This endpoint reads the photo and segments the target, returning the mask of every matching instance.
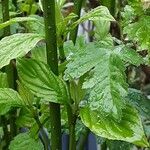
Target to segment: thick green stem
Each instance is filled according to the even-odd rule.
[[[45,25],[45,35],[46,43],[47,57],[47,61],[52,71],[57,75],[58,75],[58,64],[57,47],[56,30],[55,12],[55,0],[43,0],[44,19]],[[60,109],[60,105],[55,103],[50,102],[50,114],[51,132],[51,149],[54,150],[61,150],[61,120]]]
[[[15,70],[13,66],[13,61],[11,61],[11,63],[7,66],[5,68],[7,75],[8,79],[9,87],[15,89]],[[12,110],[12,112],[10,114],[10,128],[11,138],[13,138],[17,133],[17,128],[15,123],[16,117],[16,110]],[[3,22],[4,22],[8,21],[10,17],[9,16],[9,0],[3,0],[1,1],[2,5],[2,10]],[[4,29],[4,36],[9,36],[10,34],[10,26],[9,26],[5,28]]]
[[[78,15],[79,16],[72,21],[77,21],[80,17],[81,7],[82,9],[83,0],[74,0],[74,13]],[[70,38],[74,43],[75,44],[77,36],[78,30],[78,26],[73,30],[72,31],[70,34]]]

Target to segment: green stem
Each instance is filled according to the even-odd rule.
[[[101,146],[101,150],[107,150],[107,145],[106,140]]]
[[[79,150],[83,150],[87,139],[90,131],[89,128],[85,127],[82,132],[82,133],[78,142],[77,149]]]
[[[67,108],[68,119],[69,127],[69,150],[76,150],[76,143],[75,128],[77,118],[76,111],[74,112],[72,108],[69,105]],[[83,0],[74,0],[74,13],[78,15],[78,17],[73,20],[74,22],[78,20],[80,18],[80,14],[83,2]],[[70,38],[73,42],[75,45],[77,36],[78,30],[78,25],[70,34]],[[68,89],[71,87],[67,86],[69,87]],[[74,105],[73,105],[74,107],[76,106]]]
[[[38,115],[37,115],[33,118],[35,118],[36,122],[37,123],[39,128],[42,135],[43,140],[44,144],[44,148],[45,150],[49,150],[50,142],[45,131],[44,130],[43,126],[39,119]]]
[[[78,15],[78,17],[73,20],[75,22],[76,21],[80,18],[80,14],[83,2],[83,0],[74,0],[74,13]],[[70,34],[70,38],[74,43],[75,44],[77,36],[78,30],[78,26],[73,30],[72,31]]]
[[[9,87],[15,89],[15,70],[13,66],[13,60],[12,60],[9,65],[5,67],[5,68],[7,75],[8,79]],[[12,110],[12,112],[10,112],[10,128],[11,138],[13,138],[17,133],[17,128],[15,123],[16,117],[16,110]],[[10,19],[9,14],[9,0],[3,0],[1,1],[2,5],[2,10],[3,22],[5,22],[9,20]],[[5,28],[4,29],[4,36],[9,36],[11,34],[10,31],[10,26],[9,26]]]
[[[60,58],[59,58],[61,63],[65,62],[66,59],[64,51],[63,45],[62,43],[59,47],[59,52]]]
[[[44,19],[45,25],[45,35],[46,43],[47,57],[47,61],[50,67],[54,74],[58,75],[58,62],[57,47],[56,30],[55,12],[55,0],[43,0]],[[51,132],[51,149],[54,150],[61,150],[61,120],[60,109],[60,105],[55,103],[50,102],[50,114]]]
[[[67,113],[68,117],[69,131],[69,150],[76,150],[76,143],[75,128],[77,116],[73,114],[73,110],[72,110],[71,106],[67,105]]]

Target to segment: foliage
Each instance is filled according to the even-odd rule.
[[[0,68],[1,68],[9,64],[10,60],[20,57],[24,56],[26,54],[35,47],[37,43],[43,39],[43,37],[38,34],[26,33],[27,34],[19,33],[17,34],[13,34],[15,35],[8,36],[4,38],[0,41],[0,46],[1,48],[0,53],[1,53],[0,57],[1,65],[0,63]]]
[[[50,146],[49,137],[54,129],[60,130],[50,127],[49,122],[53,120],[58,120],[58,115],[50,116],[49,111],[49,103],[51,108],[56,104],[60,104],[62,128],[63,131],[68,133],[70,138],[69,146],[75,143],[79,144],[85,141],[80,141],[80,134],[86,139],[82,130],[85,129],[85,135],[88,135],[89,129],[98,136],[107,140],[103,141],[110,150],[118,149],[131,149],[133,144],[142,147],[149,147],[149,120],[150,110],[149,112],[150,103],[148,96],[139,90],[131,88],[127,81],[130,80],[130,68],[140,68],[144,72],[142,67],[148,65],[150,42],[149,34],[150,30],[150,19],[149,6],[145,7],[145,2],[138,0],[130,0],[113,3],[114,1],[102,1],[103,6],[99,6],[92,9],[84,2],[85,13],[78,17],[75,10],[72,11],[72,5],[66,6],[67,2],[64,0],[59,0],[55,2],[55,11],[57,46],[57,52],[51,52],[51,59],[56,53],[56,66],[49,66],[49,60],[48,56],[49,50],[46,42],[48,37],[45,37],[46,25],[44,25],[46,16],[42,17],[46,10],[42,6],[42,0],[38,3],[31,0],[21,1],[12,1],[9,6],[12,14],[11,18],[4,22],[4,16],[0,14],[0,30],[2,39],[0,41],[0,118],[0,122],[3,132],[0,136],[0,140],[6,148],[11,150],[24,149],[34,149],[36,150],[49,149]],[[75,42],[71,41],[71,34],[78,26],[83,28],[84,33],[86,32],[90,41],[86,40],[84,36],[78,36]],[[58,64],[59,76],[55,75],[52,71]],[[20,133],[19,128],[27,128],[28,132]],[[12,123],[16,128],[16,134],[12,135]],[[10,77],[14,85],[14,89],[9,87]],[[144,91],[144,87],[147,81],[146,78],[140,88]],[[10,35],[4,33],[10,29]],[[76,145],[71,146],[76,150]],[[110,8],[112,3],[114,8]],[[120,37],[115,35],[119,33]],[[74,2],[75,7],[78,5]],[[50,141],[55,137],[51,137]],[[147,137],[145,136],[145,130]]]
[[[23,150],[27,150],[25,149],[32,150],[43,150],[44,148],[41,142],[36,140],[29,135],[29,133],[21,133],[19,134],[15,137],[13,141],[11,141],[9,148],[11,150],[17,150],[21,148]]]
[[[52,73],[47,65],[41,62],[36,61],[36,60],[29,59],[31,60],[23,59],[22,60],[18,60],[17,66],[18,68],[19,77],[20,77],[22,83],[31,90],[32,93],[38,97],[42,98],[43,100],[50,101],[57,103],[67,103],[68,101],[68,95],[65,83],[59,78]],[[30,66],[30,68],[27,67]]]
[[[141,121],[136,110],[132,107],[131,106],[127,106],[126,108],[122,110],[122,120],[119,122],[116,121],[112,118],[108,116],[105,116],[101,115],[101,112],[95,111],[90,110],[88,107],[81,109],[80,114],[82,120],[84,124],[88,127],[96,134],[103,137],[110,139],[117,140],[121,140],[129,142],[142,146],[147,146],[149,145],[144,134],[142,127]]]

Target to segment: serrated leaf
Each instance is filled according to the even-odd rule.
[[[107,48],[99,46],[94,43],[90,43],[80,49],[75,55],[72,59],[67,65],[67,69],[66,69],[64,78],[67,80],[70,79],[75,79],[80,77],[86,73],[89,72],[90,75],[83,84],[83,88],[85,89],[89,89],[90,90],[88,102],[89,100],[91,109],[95,110],[96,109],[100,109],[101,111],[118,119],[121,117],[121,112],[124,105],[124,98],[127,94],[127,87],[125,73],[124,74],[125,69],[124,65],[122,61],[119,57],[112,49],[116,48],[114,47],[109,47]]]
[[[0,88],[4,88],[8,87],[8,85],[7,74],[5,73],[0,72]]]
[[[16,123],[18,127],[26,127],[30,128],[31,127],[33,122],[35,121],[33,117],[33,115],[30,110],[25,107],[23,108],[21,108],[20,112],[19,110],[19,115],[16,120]]]
[[[4,38],[0,41],[0,55],[1,53],[0,58],[0,68],[1,68],[9,64],[10,60],[20,57],[24,56],[26,54],[32,49],[34,48],[39,41],[43,39],[43,37],[38,34],[26,33],[19,33],[17,34],[13,34],[15,35],[8,36]]]
[[[87,20],[91,20],[92,21],[97,20],[101,20],[99,19],[109,21],[115,21],[115,20],[111,14],[110,13],[107,7],[103,6],[100,6],[96,7],[97,8],[91,10],[91,11],[87,13],[74,23],[73,26],[77,26],[76,25],[81,23]]]
[[[23,105],[22,100],[18,93],[15,91],[9,88],[0,88],[0,114],[3,115],[7,113],[12,107],[21,107]]]
[[[150,117],[150,108],[149,110],[150,106],[150,100],[139,90],[130,88],[128,94],[127,98],[129,103],[131,103],[141,114],[142,115],[148,118]]]
[[[33,139],[29,134],[30,133],[23,133],[19,134],[14,138],[15,139],[11,141],[9,148],[11,150],[44,150],[44,148],[41,142],[38,140]]]
[[[108,113],[108,115],[111,115],[117,119],[121,119],[120,118],[122,114],[122,108],[123,110],[125,104],[124,97],[125,96],[127,95],[127,87],[125,73],[124,74],[125,69],[124,65],[120,58],[116,55],[112,53],[113,54],[106,54],[108,55],[102,57],[100,62],[98,64],[93,70],[93,77],[89,79],[86,80],[83,84],[83,88],[90,89],[92,88],[89,95],[89,100],[90,106],[92,110],[100,109],[103,112]]]
[[[37,15],[30,15],[30,18],[32,18],[36,20],[37,21],[28,21],[26,24],[26,26],[28,30],[28,32],[35,33],[37,33],[44,36],[45,34],[45,30],[44,21],[43,17],[41,17]]]
[[[116,47],[115,52],[119,55],[122,60],[129,63],[130,64],[132,64],[138,66],[142,64],[144,64],[144,59],[133,49],[126,46],[121,46],[123,45]]]
[[[20,97],[21,97],[24,104],[29,107],[32,107],[33,103],[35,99],[34,96],[27,87],[25,87],[22,83],[18,82],[18,90]]]
[[[139,20],[139,21],[130,24],[124,28],[124,33],[127,34],[128,37],[135,42],[138,42],[138,45],[140,45],[143,51],[143,49],[149,49],[150,47],[150,36],[149,38],[150,32],[150,16],[142,16]]]
[[[71,61],[71,62],[67,64],[67,71],[66,69],[64,79],[67,80],[75,78],[78,78],[90,70],[99,63],[100,58],[105,55],[105,50],[102,48],[98,48],[92,43],[87,44],[89,45],[85,45],[81,47],[79,47],[79,48],[74,55],[74,56]],[[76,49],[76,46],[75,47]]]
[[[36,60],[30,59],[20,59],[17,63],[18,73],[22,83],[27,87],[29,88],[32,93],[38,97],[43,98],[44,100],[53,102],[58,103],[67,103],[68,97],[68,95],[65,83],[64,83],[60,78],[53,74],[48,65],[43,63]]]
[[[65,55],[67,58],[68,61],[70,59],[74,56],[75,52],[76,54],[78,50],[79,52],[81,48],[82,50],[85,45],[86,45],[85,40],[83,36],[79,36],[81,37],[77,37],[76,41],[76,45],[75,46],[72,40],[71,40],[64,42],[64,46],[63,44]]]
[[[113,118],[101,115],[101,113],[99,110],[93,111],[88,107],[82,108],[80,111],[80,116],[83,123],[93,132],[99,136],[110,139],[115,140],[120,140],[128,142],[144,147],[148,147],[149,145],[144,134],[144,133],[141,121],[136,110],[130,106],[127,106],[122,112],[122,117],[120,122],[115,121]]]
[[[46,49],[46,47],[45,43],[40,43],[31,51],[32,55],[32,58],[43,62],[46,63],[47,63]]]
[[[39,21],[35,18],[31,17],[15,17],[17,18],[13,18],[5,22],[0,24],[0,29],[2,29],[12,24],[20,22],[33,21]]]

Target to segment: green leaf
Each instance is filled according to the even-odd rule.
[[[15,17],[17,18],[13,18],[8,21],[5,22],[0,24],[0,29],[2,29],[12,24],[20,22],[33,21],[39,21],[35,18],[31,17]]]
[[[80,112],[80,116],[83,123],[93,132],[99,136],[110,139],[115,140],[120,140],[128,142],[144,147],[148,147],[149,145],[144,134],[144,133],[141,121],[136,110],[130,106],[127,106],[122,112],[122,117],[120,122],[115,121],[112,117],[106,116],[104,117],[99,110],[92,111],[88,106],[86,107],[81,109]]]
[[[22,100],[18,93],[15,91],[11,89],[7,88],[0,88],[0,115],[4,115],[5,114],[13,107],[21,107],[23,105]]]
[[[119,55],[122,60],[129,63],[130,64],[132,64],[138,66],[142,64],[144,64],[144,59],[141,57],[143,56],[141,56],[133,49],[123,45],[119,45],[121,46],[116,47],[115,52]]]
[[[132,150],[130,149],[134,146],[133,145],[127,142],[119,141],[112,140],[108,140],[107,143],[108,148],[109,146],[109,150]]]
[[[64,42],[64,46],[63,44],[65,55],[67,58],[67,60],[71,59],[74,55],[76,53],[79,51],[81,50],[79,49],[84,49],[82,48],[86,45],[85,40],[83,36],[79,36],[81,37],[77,37],[76,41],[76,45],[73,45],[75,44],[71,41],[73,40],[71,40]]]
[[[26,127],[31,128],[32,124],[35,120],[34,121],[33,114],[31,112],[31,110],[30,110],[25,107],[21,108],[21,110],[19,111],[19,115],[16,120],[16,123],[18,127]]]
[[[89,12],[84,15],[85,16],[80,17],[80,19],[76,21],[73,25],[75,25],[75,26],[87,20],[95,21],[96,20],[101,20],[99,19],[109,21],[115,21],[115,20],[111,14],[110,13],[107,7],[103,6],[99,6],[97,7],[94,9],[93,9]]]
[[[95,20],[93,21],[95,26],[94,35],[97,41],[103,45],[113,46],[114,44],[113,39],[111,34],[109,33],[110,29],[111,22],[108,20],[104,20],[98,19],[100,20]]]
[[[90,104],[90,108],[94,110],[99,109],[106,114],[110,115],[116,118],[116,119],[120,119],[122,110],[124,107],[125,102],[125,98],[123,97],[127,96],[127,88],[128,86],[126,82],[125,67],[125,63],[127,62],[131,64],[137,65],[137,66],[143,63],[144,61],[140,55],[135,51],[134,50],[123,45],[119,46],[106,45],[101,43],[95,43],[82,44],[78,47],[78,41],[77,43],[74,47],[73,44],[68,43],[68,44],[63,47],[67,51],[71,50],[72,54],[71,58],[68,64],[67,65],[67,69],[65,70],[65,74],[64,79],[67,80],[77,79],[84,75],[85,73],[89,74],[84,83],[83,84],[83,88],[89,90],[89,96],[88,101]]]
[[[22,83],[18,82],[18,90],[19,94],[22,99],[23,103],[30,108],[32,107],[33,103],[34,101],[35,103],[35,99],[34,96],[27,87],[25,87]]]
[[[4,88],[8,87],[8,85],[7,74],[5,73],[0,72],[0,88]]]
[[[90,104],[90,108],[94,110],[99,109],[103,112],[114,117],[118,119],[121,117],[121,113],[124,106],[124,98],[127,94],[127,87],[125,73],[124,74],[125,69],[124,65],[122,61],[119,57],[112,49],[116,48],[114,47],[110,47],[106,48],[100,46],[95,43],[91,43],[84,46],[77,52],[73,58],[67,65],[67,69],[66,69],[64,78],[67,80],[70,79],[74,79],[79,78],[86,73],[90,71],[89,76],[83,84],[83,88],[85,89],[89,89],[89,98],[88,100]]]
[[[9,148],[11,150],[44,150],[44,148],[41,142],[38,140],[33,139],[29,134],[30,133],[23,133],[19,134],[15,137],[13,141],[11,141]]]
[[[150,47],[150,37],[149,39],[150,31],[150,16],[143,15],[137,22],[129,24],[129,25],[124,28],[124,33],[127,34],[128,37],[135,42],[139,43],[137,44],[141,46],[142,50],[145,49],[149,49]]]
[[[140,91],[139,90],[130,88],[128,94],[127,98],[129,103],[131,103],[141,114],[142,115],[148,118],[149,118],[150,114],[150,100]]]
[[[128,95],[127,94],[127,86],[125,78],[125,72],[124,74],[125,69],[124,65],[120,58],[116,55],[115,54],[111,54],[109,55],[103,56],[101,59],[101,61],[94,69],[93,77],[89,79],[86,80],[86,82],[84,82],[83,87],[87,89],[92,88],[92,89],[90,92],[89,101],[91,109],[95,110],[98,109],[99,109],[104,112],[109,114],[118,119],[120,118],[122,114],[122,110],[124,107],[125,102],[124,101],[124,96]]]
[[[43,98],[44,100],[53,102],[58,103],[67,103],[68,98],[68,94],[65,83],[58,77],[57,76],[53,74],[48,65],[43,63],[36,60],[30,59],[20,59],[17,63],[18,73],[22,83],[31,90],[32,93],[38,97]]]
[[[15,35],[8,36],[4,38],[0,41],[0,55],[1,53],[0,58],[0,68],[1,68],[9,64],[10,60],[20,57],[24,56],[26,54],[35,47],[38,42],[44,38],[38,34],[26,33],[27,34],[23,33],[25,34],[21,33],[17,33],[19,34],[13,34]]]
[[[37,21],[28,21],[26,24],[26,26],[28,30],[28,32],[35,33],[37,33],[44,36],[45,34],[44,20],[43,17],[41,17],[37,15],[30,15],[30,18],[32,18]]]
[[[45,43],[40,43],[31,51],[32,55],[32,58],[43,62],[46,63],[47,63],[46,49],[46,47]]]

